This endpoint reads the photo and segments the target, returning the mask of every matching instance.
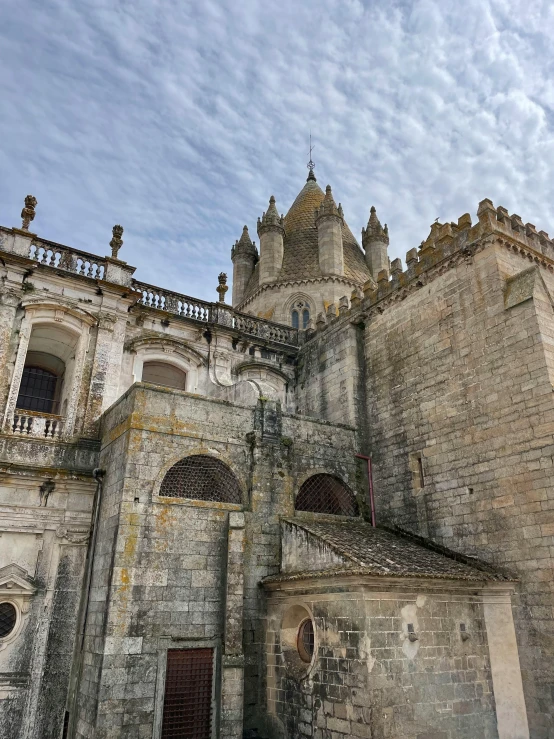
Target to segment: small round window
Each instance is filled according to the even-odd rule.
[[[16,625],[17,619],[17,612],[15,607],[12,603],[6,602],[2,602],[0,605],[0,639],[8,636],[12,632]]]
[[[314,652],[314,629],[312,619],[305,619],[300,625],[298,630],[297,645],[298,652],[301,659],[304,663],[311,663]]]

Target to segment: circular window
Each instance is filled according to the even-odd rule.
[[[0,638],[5,638],[12,632],[15,627],[17,620],[17,612],[15,607],[12,603],[2,602],[0,605]]]
[[[312,619],[306,619],[301,624],[298,630],[297,645],[298,652],[302,661],[306,663],[311,663],[314,652],[314,629]]]

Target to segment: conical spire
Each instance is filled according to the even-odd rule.
[[[272,194],[269,201],[269,206],[267,211],[263,213],[262,218],[258,218],[257,229],[258,236],[260,236],[266,231],[270,229],[276,229],[281,230],[284,234],[284,220],[283,216],[280,216],[275,204],[275,198]]]
[[[248,230],[248,226],[244,225],[242,234],[239,240],[236,241],[231,254],[232,258],[236,255],[240,253],[255,256],[257,253],[256,247],[250,238]]]
[[[362,229],[362,242],[365,248],[366,242],[374,240],[382,241],[388,245],[389,241],[388,228],[386,224],[383,228],[377,216],[375,207],[371,206],[369,218],[366,229]]]

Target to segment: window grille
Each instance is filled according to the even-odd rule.
[[[324,474],[317,474],[305,480],[298,493],[295,504],[295,509],[301,511],[308,511],[316,513],[322,513],[355,517],[359,515],[358,506],[353,492],[340,480],[332,475]]]
[[[161,739],[211,739],[212,705],[213,649],[170,649],[167,653],[167,665]]]
[[[57,412],[57,403],[55,399],[56,388],[58,379],[56,375],[46,370],[36,367],[29,366],[24,368],[17,401],[17,408],[27,410],[48,413],[53,413]]]
[[[15,627],[17,619],[17,612],[13,604],[6,602],[2,602],[0,605],[0,638],[5,638],[12,632]]]
[[[226,464],[212,457],[205,455],[194,455],[183,459],[176,463],[166,474],[161,485],[159,496],[175,497],[199,500],[242,504],[242,497],[240,487],[234,474]]]

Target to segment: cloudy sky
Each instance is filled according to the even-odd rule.
[[[33,229],[41,236],[102,255],[107,254],[114,222],[125,227],[122,258],[137,267],[136,278],[214,300],[218,271],[231,271],[230,248],[246,222],[254,239],[256,221],[272,193],[284,213],[305,182],[310,128],[315,142],[316,175],[323,188],[329,182],[353,232],[358,235],[373,203],[391,233],[391,257],[402,256],[425,238],[434,219],[453,220],[468,210],[474,217],[479,200],[488,197],[547,231],[554,232],[554,4],[549,0],[280,0],[274,3],[245,0],[1,0],[0,20],[0,224],[17,226],[24,196],[30,192],[39,199]]]

